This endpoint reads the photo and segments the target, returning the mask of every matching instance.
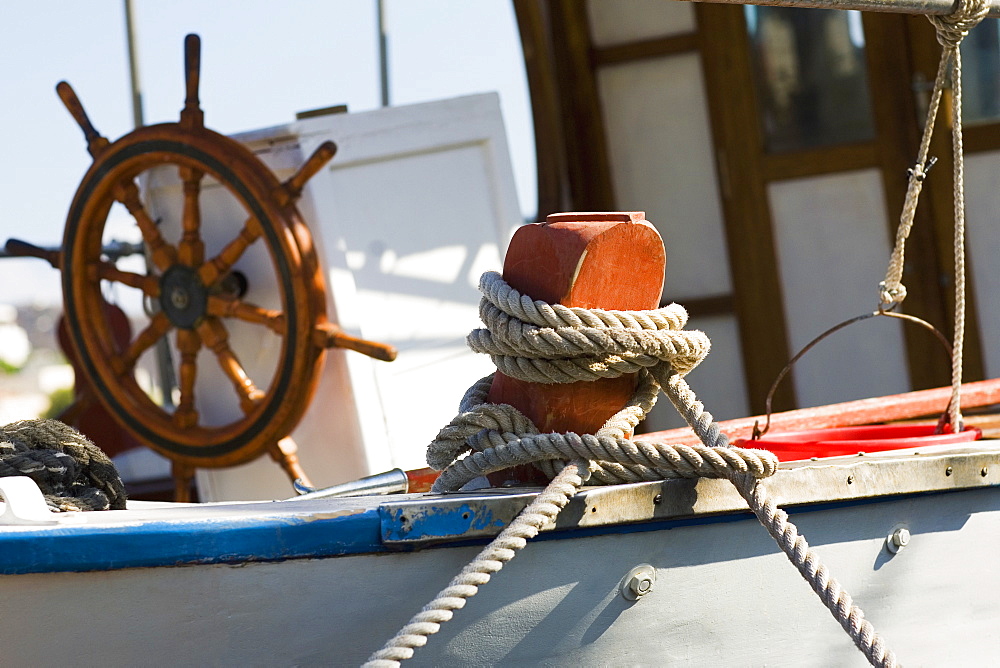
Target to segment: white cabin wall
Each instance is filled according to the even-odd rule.
[[[923,118],[919,100],[910,105],[910,86],[938,56],[928,58],[920,31],[890,18],[846,12],[719,6],[652,0],[587,0],[588,55],[599,101],[615,208],[644,211],[663,236],[668,257],[664,297],[711,316],[692,318],[713,336],[714,351],[703,367],[692,374],[692,384],[718,418],[749,414],[747,383],[753,388],[752,405],[759,410],[767,387],[786,360],[831,325],[876,309],[902,193],[898,178],[916,152],[917,127],[909,139],[906,120]],[[883,318],[853,325],[819,344],[798,364],[780,405],[804,407],[946,384],[946,353],[901,322]],[[996,40],[990,28],[966,42],[967,72],[966,143],[970,271],[986,377],[1000,375],[1000,309],[993,307],[1000,281],[989,269],[1000,248],[992,223],[1000,206],[1000,155],[995,138],[1000,115],[995,82]],[[922,313],[940,329],[949,329],[950,277],[924,277],[904,310]],[[911,259],[949,255],[948,221],[940,220],[911,239]],[[923,212],[943,218],[945,190],[935,180],[922,201]],[[658,429],[676,424],[669,408],[660,405],[645,428]],[[978,359],[977,337],[971,337],[968,359]],[[885,55],[898,52],[905,44],[909,56],[886,60]],[[965,377],[980,374],[974,362]],[[916,265],[907,274],[930,270]]]
[[[968,270],[971,281],[970,297],[974,299],[978,317],[986,377],[991,378],[1000,377],[1000,292],[1000,274],[994,268],[996,258],[1000,256],[1000,237],[997,233],[1000,204],[1000,152],[992,151],[965,156],[966,171],[965,178]]]
[[[727,257],[722,214],[700,60],[696,54],[684,54],[603,68],[598,73],[598,83],[605,117],[614,188],[618,205],[624,210],[642,210],[664,238],[668,257],[664,290],[665,299],[678,300],[730,293],[732,285]],[[643,92],[640,100],[634,93],[638,90]]]
[[[587,0],[588,17],[592,39],[595,46],[601,47],[690,32],[697,30],[693,6],[688,3],[657,0]]]
[[[707,358],[685,378],[709,412],[718,420],[735,419],[749,414],[749,404],[744,377],[739,325],[736,317],[732,315],[694,317],[689,320],[688,329],[705,331],[711,341],[711,351]],[[684,426],[684,422],[666,398],[661,398],[653,419],[661,418],[662,422],[654,423],[655,429],[665,429]]]
[[[878,304],[878,285],[883,279],[891,247],[885,224],[885,202],[878,170],[869,169],[834,175],[774,182],[767,188],[773,217],[790,343],[794,353],[824,331],[842,321],[874,310]],[[826,338],[802,358],[793,369],[799,406],[804,407],[909,391],[909,382],[901,322],[880,317],[850,326]]]
[[[453,416],[466,389],[494,369],[488,357],[470,352],[464,341],[469,331],[479,325],[477,280],[484,270],[499,270],[506,245],[521,221],[498,95],[484,94],[358,113],[329,115],[238,135],[283,181],[326,139],[338,144],[336,157],[310,180],[298,204],[326,275],[327,316],[349,334],[394,345],[400,355],[390,364],[337,348],[330,351],[309,407],[293,434],[303,467],[316,486],[328,486],[395,467],[413,469],[425,467],[425,447]],[[234,468],[198,470],[197,477],[201,500],[280,499],[294,494],[285,473],[267,456]],[[231,346],[258,387],[269,388],[282,339],[247,323],[227,321]],[[213,359],[200,359],[197,392],[200,414],[213,425],[225,425],[239,418],[231,386]],[[201,212],[212,224],[205,237],[209,257],[237,234],[247,214],[221,187],[205,184]],[[282,308],[271,263],[264,248],[255,243],[234,267],[247,274],[252,303],[278,310]],[[179,238],[182,199],[175,169],[167,169],[153,186],[150,207],[163,221],[161,227],[169,240]]]
[[[643,211],[664,239],[667,257],[663,299],[684,305],[684,301],[732,294],[732,286],[706,95],[700,56],[696,52],[606,65],[596,71],[617,209]],[[713,340],[713,353],[691,376],[692,385],[709,410],[720,419],[735,418],[749,413],[737,320],[733,314],[693,319],[688,328],[703,328]],[[696,31],[693,7],[688,4],[633,0],[624,3],[591,0],[588,5],[591,34],[595,46],[604,47]],[[684,425],[668,401],[661,401],[647,419],[643,429],[650,431]]]

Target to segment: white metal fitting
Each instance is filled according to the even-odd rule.
[[[886,543],[889,551],[894,554],[909,544],[911,537],[910,531],[904,526],[894,528],[888,535]]]
[[[25,476],[0,477],[0,495],[4,503],[0,517],[0,525],[53,525],[59,523],[60,515],[50,511],[44,498],[36,483],[30,478]]]
[[[651,592],[656,579],[656,571],[650,564],[643,564],[633,568],[625,575],[620,584],[620,591],[622,596],[628,600],[635,600]]]

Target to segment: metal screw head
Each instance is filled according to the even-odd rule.
[[[989,473],[988,467],[983,467],[981,471],[981,476],[984,477],[988,476],[988,471]]]
[[[945,471],[945,475],[947,476],[951,476],[953,472],[953,467],[949,466],[948,466]]]
[[[632,592],[638,596],[642,596],[652,590],[653,580],[647,575],[641,575],[639,576],[634,576],[630,581],[629,586]]]
[[[854,476],[853,475],[849,475],[847,478],[847,484],[853,484],[854,480]]]
[[[628,600],[635,600],[651,592],[656,579],[656,573],[654,568],[647,564],[642,564],[630,570],[621,581],[620,586],[620,592],[623,597]]]
[[[887,547],[890,552],[895,554],[904,547],[908,545],[911,539],[911,535],[907,527],[898,527],[889,533],[887,540]]]

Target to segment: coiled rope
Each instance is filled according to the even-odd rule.
[[[990,5],[984,0],[958,0],[956,11],[949,16],[928,16],[942,49],[915,167],[910,170],[907,191],[894,245],[885,279],[879,286],[879,298],[883,305],[897,305],[904,300],[907,293],[902,281],[906,240],[910,233],[923,183],[931,164],[928,160],[931,139],[942,95],[951,73],[952,95],[952,123],[954,234],[953,242],[955,283],[955,305],[951,368],[952,388],[949,416],[953,430],[957,432],[963,429],[960,403],[966,303],[965,246],[964,154],[962,131],[962,70],[960,44],[964,38],[987,14]]]
[[[19,421],[0,427],[0,477],[15,476],[28,476],[36,483],[43,494],[50,509],[57,512],[125,509],[126,495],[124,485],[116,468],[107,455],[78,431],[56,420],[39,419]]]
[[[479,284],[484,296],[480,311],[487,329],[474,331],[469,338],[471,348],[491,355],[503,372],[531,382],[573,382],[640,372],[640,384],[632,400],[594,435],[540,433],[528,418],[511,406],[484,404],[491,377],[476,382],[463,397],[459,413],[428,447],[428,464],[442,472],[432,491],[455,490],[476,477],[519,464],[539,461],[556,473],[547,487],[440,592],[364,665],[370,668],[390,668],[409,658],[497,572],[545,526],[551,524],[582,484],[592,477],[604,483],[697,476],[729,478],[774,539],[873,666],[896,666],[895,658],[852,599],[831,576],[788,518],[768,497],[760,479],[774,474],[778,461],[771,452],[733,447],[682,377],[708,354],[708,340],[702,332],[684,331],[686,312],[676,304],[656,311],[632,312],[603,311],[550,305],[517,293],[496,272],[487,272]],[[661,387],[702,441],[702,446],[664,445],[625,438],[652,406]]]

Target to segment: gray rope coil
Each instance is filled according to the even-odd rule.
[[[58,512],[124,509],[126,500],[125,488],[116,468],[106,454],[79,432],[58,420],[21,420],[0,428],[0,477],[27,476],[35,482],[42,492],[50,509]]]
[[[557,377],[553,363],[570,361],[574,370],[592,380],[606,376],[609,369],[616,373],[630,362],[646,356],[657,359],[653,364],[637,364],[632,371],[640,371],[640,385],[627,406],[610,418],[596,434],[543,433],[513,406],[485,403],[493,376],[482,379],[467,390],[460,404],[460,412],[428,446],[427,463],[442,472],[431,491],[440,492],[458,489],[474,478],[520,464],[536,463],[552,477],[551,483],[430,602],[365,663],[366,668],[390,668],[411,657],[447,621],[544,526],[552,522],[584,482],[592,477],[601,482],[656,480],[672,477],[729,477],[769,533],[873,665],[888,668],[897,662],[861,611],[828,572],[782,511],[768,497],[759,479],[775,474],[778,462],[772,452],[733,447],[683,378],[708,352],[707,338],[701,332],[683,332],[687,312],[678,307],[635,313],[569,308],[535,301],[512,290],[496,272],[488,272],[479,283],[484,296],[480,311],[487,329],[472,332],[468,345],[506,364],[515,377],[534,382],[576,382],[561,380],[534,380]],[[632,440],[626,437],[651,408],[661,387],[703,443],[699,446],[670,445]],[[607,342],[612,354],[599,348],[598,342]]]

